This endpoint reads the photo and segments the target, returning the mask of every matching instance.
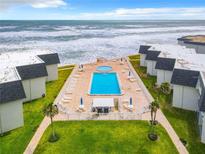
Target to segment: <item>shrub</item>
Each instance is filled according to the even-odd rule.
[[[160,87],[161,92],[165,94],[170,94],[171,92],[170,84],[167,82],[163,83],[162,83]]]

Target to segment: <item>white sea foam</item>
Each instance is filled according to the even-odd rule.
[[[72,31],[69,30],[65,31],[54,31],[50,32],[46,31],[27,31],[11,32],[1,32],[0,34],[0,38],[18,37],[22,38],[20,37],[53,37],[62,36],[66,36],[81,35],[76,31]]]
[[[61,26],[51,27],[57,31],[31,31],[5,32],[0,32],[0,53],[9,52],[18,54],[19,56],[27,54],[40,53],[42,50],[47,49],[59,53],[62,64],[69,63],[84,63],[94,61],[98,57],[112,58],[124,56],[136,53],[138,48],[140,44],[148,43],[151,44],[155,43],[162,44],[177,44],[177,38],[185,35],[196,34],[205,34],[205,26],[186,26],[175,27],[143,28],[138,25],[133,25],[128,24],[122,28],[115,28],[113,27],[100,29],[100,27],[90,26],[85,25],[71,26]],[[56,40],[49,40],[49,37],[58,37],[67,36],[75,36],[75,38],[68,41],[55,39]],[[33,40],[32,37],[47,38],[45,39]],[[7,39],[10,41],[1,43],[1,39]],[[11,41],[14,39],[19,40],[17,43]],[[24,37],[23,41],[20,40]],[[31,39],[26,39],[28,37]],[[42,27],[45,28],[46,26]]]
[[[0,29],[13,29],[17,27],[18,26],[0,26]]]
[[[162,33],[169,32],[178,32],[183,31],[181,32],[192,31],[203,31],[205,30],[205,26],[199,26],[181,27],[155,28],[125,28],[119,29],[113,28],[93,29],[76,29],[75,27],[67,26],[63,26],[59,27],[53,28],[61,31],[28,31],[8,32],[1,32],[0,34],[0,38],[19,37],[49,37],[54,36],[52,37],[63,36],[76,36],[86,34],[100,35],[111,36],[126,34],[134,34],[151,33],[164,32]]]

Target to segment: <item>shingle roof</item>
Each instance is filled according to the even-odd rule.
[[[158,57],[160,53],[160,51],[150,50],[148,50],[146,58],[146,60],[150,60],[157,61]]]
[[[38,57],[44,61],[46,65],[57,64],[61,63],[60,62],[59,57],[57,53],[50,53],[52,54],[48,54],[38,55]]]
[[[20,83],[22,82],[18,80],[18,81],[7,82],[5,83],[0,84],[0,104],[21,99],[26,98],[22,83]]]
[[[41,64],[34,64],[30,65],[18,66],[16,68],[22,80],[30,79],[35,78],[41,77],[48,76],[48,75],[45,64],[43,63],[39,63]]]
[[[175,68],[174,67],[176,59],[168,58],[162,58],[158,57],[157,62],[155,68],[156,69],[166,70],[171,71]]]
[[[199,78],[199,74],[201,74],[197,71],[189,70],[178,69],[174,69],[171,81],[172,84],[181,85],[183,86],[196,87],[197,82]]]
[[[139,53],[144,54],[146,54],[148,49],[152,46],[144,45],[140,45],[139,52]]]

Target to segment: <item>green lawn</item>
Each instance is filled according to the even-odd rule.
[[[60,140],[54,143],[47,142],[50,134],[51,134],[51,127],[48,128],[44,134],[35,152],[37,154],[42,154],[40,153],[48,154],[52,153],[59,154],[65,153],[76,154],[86,154],[105,153],[103,154],[112,153],[124,153],[155,154],[173,154],[177,153],[176,149],[164,128],[159,125],[157,127],[157,131],[160,137],[158,141],[154,142],[149,140],[147,137],[149,130],[149,125],[147,121],[68,121],[66,122],[55,122],[54,126],[56,131],[60,137]]]
[[[172,98],[172,94],[168,95],[166,95],[159,93],[154,87],[155,82],[156,84],[156,77],[150,76],[146,76],[146,68],[142,67],[139,66],[139,55],[129,56],[131,62],[137,73],[138,73],[145,85],[148,89],[154,98],[159,97],[160,102],[160,106],[163,112],[175,130],[179,137],[184,139],[188,141],[188,146],[187,148],[190,153],[191,154],[204,154],[205,152],[205,144],[200,143],[200,140],[198,131],[197,120],[197,116],[195,112],[178,109],[171,106]]]
[[[67,78],[70,74],[72,70],[73,69],[67,69],[63,67],[62,71],[60,67],[59,72],[59,79],[56,81],[48,82],[46,85],[46,92],[47,94],[45,98],[43,98],[26,103],[23,105],[24,115],[24,126],[20,128],[16,129],[5,134],[5,136],[1,137],[0,138],[0,154],[5,154],[12,153],[19,154],[23,153],[24,150],[34,134],[38,126],[41,122],[43,118],[42,110],[43,106],[54,101],[59,92]]]

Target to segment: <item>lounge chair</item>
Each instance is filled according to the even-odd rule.
[[[68,94],[72,94],[72,90],[70,89],[68,89],[68,91],[67,89],[65,93]]]
[[[63,104],[66,103],[68,103],[72,101],[70,100],[69,100],[62,98],[61,101]]]
[[[131,105],[123,104],[123,107],[128,110],[131,111],[133,111],[133,105]]]
[[[84,106],[80,106],[75,110],[78,112],[84,112],[85,111]]]
[[[64,95],[63,99],[68,100],[72,100],[72,97],[71,97]]]
[[[83,72],[85,70],[83,68],[79,68],[78,70],[79,72]]]
[[[129,80],[132,82],[136,82],[137,80],[133,77],[132,76]]]
[[[122,70],[123,75],[125,72],[126,74],[126,70]]]
[[[140,88],[136,88],[136,92],[140,92],[142,90]]]
[[[81,76],[77,74],[74,75],[75,78],[79,78]]]
[[[150,110],[149,106],[144,106],[142,110],[142,113],[146,113],[151,111]]]

